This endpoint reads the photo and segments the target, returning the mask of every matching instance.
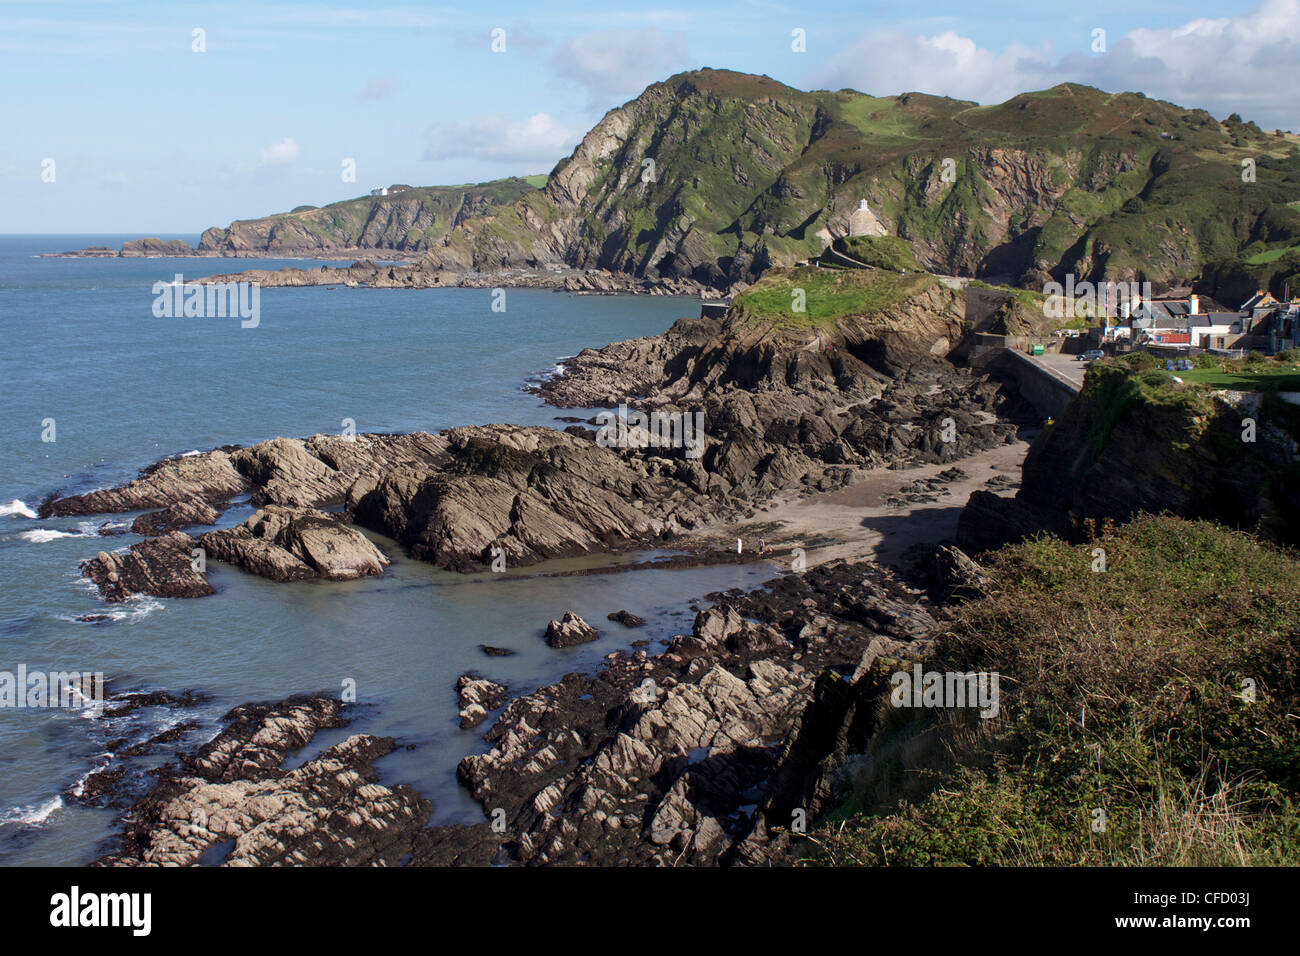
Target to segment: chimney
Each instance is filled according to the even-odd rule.
[[[1199,314],[1199,304],[1198,295],[1192,294],[1189,299],[1189,314],[1194,315]]]

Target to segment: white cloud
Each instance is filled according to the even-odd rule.
[[[552,64],[561,77],[574,81],[586,88],[593,101],[609,107],[611,98],[639,94],[646,86],[687,67],[684,35],[680,32],[665,33],[656,27],[647,27],[638,30],[616,29],[593,32],[572,39],[563,44],[552,59]]]
[[[554,163],[571,150],[577,139],[576,131],[562,126],[545,113],[539,112],[522,121],[510,122],[499,116],[490,116],[459,123],[441,124],[433,129],[424,158],[433,160],[467,157],[499,162],[518,163]]]
[[[1020,92],[1047,88],[1066,81],[1085,83],[1111,91],[1136,90],[1190,107],[1206,108],[1219,117],[1235,111],[1267,128],[1300,128],[1300,108],[1285,76],[1300,41],[1300,0],[1265,0],[1254,11],[1235,17],[1193,20],[1170,29],[1138,29],[1119,37],[1109,37],[1108,53],[1091,54],[1091,33],[1080,35],[1079,50],[1056,58],[1048,45],[1033,50],[1014,44],[998,52],[979,47],[972,39],[951,31],[933,36],[915,36],[893,31],[873,31],[859,37],[812,77],[814,85],[829,88],[851,87],[878,95],[917,91],[994,104]]]
[[[297,143],[290,137],[286,137],[282,141],[262,150],[259,156],[260,163],[264,165],[276,165],[288,163],[297,159],[300,154],[300,149]]]

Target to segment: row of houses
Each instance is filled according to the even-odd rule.
[[[1148,344],[1178,348],[1226,350],[1261,350],[1271,353],[1287,348],[1300,347],[1300,300],[1280,301],[1265,291],[1258,291],[1234,312],[1210,299],[1193,294],[1183,298],[1158,298],[1122,305],[1120,314],[1103,329],[1103,338],[1109,342],[1128,338],[1133,345]]]

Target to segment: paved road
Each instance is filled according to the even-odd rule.
[[[1067,355],[1059,353],[1046,353],[1040,356],[1028,356],[1034,361],[1066,377],[1077,386],[1081,387],[1083,380],[1086,364],[1075,355]]]

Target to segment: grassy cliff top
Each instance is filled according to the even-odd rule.
[[[840,269],[800,267],[770,271],[751,287],[732,300],[732,311],[754,324],[769,323],[779,328],[832,330],[840,319],[870,315],[903,301],[938,284],[934,277],[923,272],[910,272],[905,275],[886,269]]]
[[[381,203],[420,201],[442,204],[457,202],[467,193],[483,197],[495,204],[509,203],[535,191],[545,184],[547,176],[512,177],[480,183],[437,186],[410,187],[386,196],[365,195],[338,201],[320,207],[307,205],[296,207],[290,212],[248,220],[235,220],[231,225],[237,225],[289,217],[312,219],[343,215],[351,217],[368,216],[375,206]]]

